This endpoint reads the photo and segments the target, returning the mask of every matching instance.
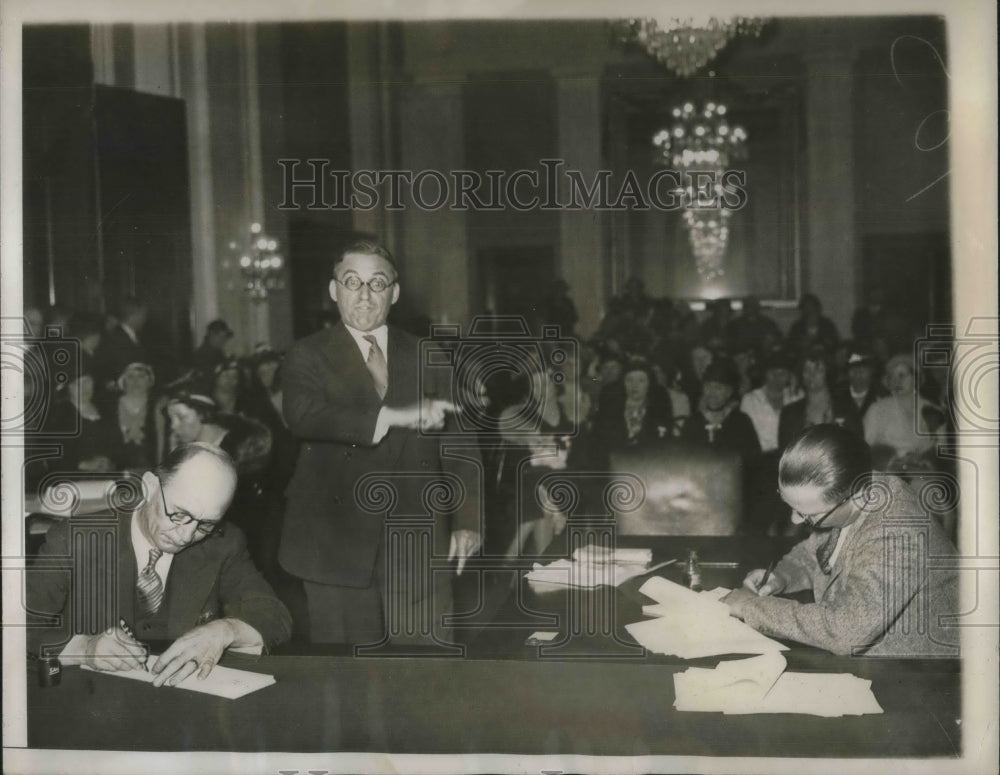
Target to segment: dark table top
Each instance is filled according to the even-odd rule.
[[[793,714],[743,716],[675,711],[673,674],[693,665],[713,666],[719,659],[689,661],[641,652],[622,625],[641,618],[643,576],[614,589],[537,592],[518,579],[516,571],[471,570],[466,579],[474,590],[456,610],[456,636],[465,650],[445,657],[386,651],[375,656],[279,654],[261,657],[226,655],[223,664],[275,675],[276,684],[235,701],[174,689],[156,689],[143,683],[66,666],[58,687],[40,688],[31,675],[28,693],[28,746],[88,749],[434,753],[768,756],[789,757],[949,757],[961,754],[961,663],[957,660],[891,660],[836,656],[798,645],[785,652],[789,671],[849,672],[872,681],[872,689],[885,714],[827,719]],[[784,547],[768,540],[646,538],[632,544],[653,547],[654,563],[693,547],[705,562],[740,561],[741,568],[704,568],[705,586],[734,586],[748,569],[764,564]],[[552,647],[526,646],[525,640],[534,630],[556,630],[561,634]],[[678,581],[682,569],[673,567],[662,574]]]

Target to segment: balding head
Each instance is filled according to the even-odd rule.
[[[181,446],[172,451],[154,470],[145,474],[143,480],[147,494],[146,501],[141,511],[141,526],[148,539],[166,553],[176,553],[206,537],[226,512],[234,495],[237,479],[235,465],[227,453],[209,445],[196,443]]]

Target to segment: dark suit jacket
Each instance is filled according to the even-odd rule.
[[[227,523],[222,535],[207,538],[177,553],[171,564],[160,610],[152,616],[140,616],[135,603],[135,585],[138,574],[130,533],[132,514],[127,514],[117,519],[76,518],[52,525],[39,554],[27,574],[28,636],[29,649],[35,653],[44,646],[57,650],[75,634],[94,634],[117,624],[120,616],[126,619],[140,640],[173,640],[193,628],[217,618],[230,617],[244,621],[261,634],[266,650],[288,639],[291,633],[291,615],[250,561],[242,531]],[[104,549],[112,539],[116,542],[113,554]],[[41,623],[59,613],[56,625]]]
[[[783,450],[798,433],[805,429],[806,405],[807,399],[803,398],[782,408],[779,420],[779,449]],[[835,423],[864,438],[864,434],[861,417],[851,398],[831,389],[831,403]]]
[[[148,348],[141,342],[137,345],[119,325],[104,333],[95,356],[95,365],[98,384],[101,388],[116,380],[128,364],[135,362],[141,362],[150,363],[150,354]]]
[[[282,367],[284,415],[290,430],[302,442],[295,473],[287,491],[288,502],[279,555],[280,564],[291,574],[316,583],[363,588],[371,584],[379,547],[384,543],[386,517],[433,519],[435,554],[447,556],[451,529],[480,530],[479,464],[441,457],[441,437],[393,427],[377,446],[372,443],[377,418],[382,405],[401,407],[416,403],[422,394],[448,398],[451,386],[421,382],[419,367],[419,341],[411,335],[390,326],[388,337],[388,393],[380,401],[360,350],[342,322],[295,342]],[[446,508],[429,515],[426,496],[442,483],[447,491],[457,486],[463,489]],[[386,484],[393,496],[380,507],[376,480]],[[474,434],[463,441],[471,445],[475,440]],[[470,449],[463,453],[478,458],[478,454]]]

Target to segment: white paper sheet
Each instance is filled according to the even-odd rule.
[[[197,674],[193,674],[173,687],[231,699],[236,699],[275,683],[275,676],[216,665],[208,676],[203,680],[197,679]],[[155,677],[154,673],[141,669],[125,671],[95,671],[107,675],[152,683]],[[84,670],[93,670],[84,665]]]
[[[728,607],[720,601],[714,592],[696,592],[661,577],[652,577],[640,587],[640,592],[656,600],[656,604],[643,607],[644,612],[657,618],[629,624],[626,629],[638,643],[650,651],[689,659],[727,654],[768,654],[788,648],[761,634],[741,621],[730,616]]]
[[[675,706],[679,711],[720,712],[728,714],[760,714],[787,713],[834,717],[849,715],[879,714],[884,712],[871,691],[871,682],[850,674],[784,673],[785,659],[779,654],[769,654],[758,657],[721,663],[714,669],[691,668],[674,676]]]
[[[573,554],[573,559],[579,562],[590,562],[628,564],[637,564],[646,567],[652,562],[652,550],[640,548],[609,548],[589,544],[575,550]]]
[[[577,562],[565,559],[561,559],[545,565],[535,563],[532,570],[525,575],[532,587],[549,586],[591,588],[602,586],[618,586],[629,579],[647,572],[645,565],[628,563],[624,564],[596,562]]]

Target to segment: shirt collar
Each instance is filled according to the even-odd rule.
[[[131,541],[136,561],[137,572],[141,572],[149,562],[149,551],[155,547],[144,534],[139,523],[140,515],[137,511],[132,516],[130,528]],[[173,554],[163,553],[157,562],[155,568],[162,581],[166,581],[166,575],[173,558]]]
[[[344,327],[349,332],[356,343],[363,358],[367,361],[371,348],[371,344],[364,337],[373,335],[382,351],[387,363],[388,357],[388,348],[387,344],[388,334],[388,329],[387,325],[383,325],[373,330],[364,332],[350,326],[345,323]]]
[[[125,323],[120,323],[121,330],[123,330],[133,343],[138,344],[138,338],[136,332],[129,326]]]

